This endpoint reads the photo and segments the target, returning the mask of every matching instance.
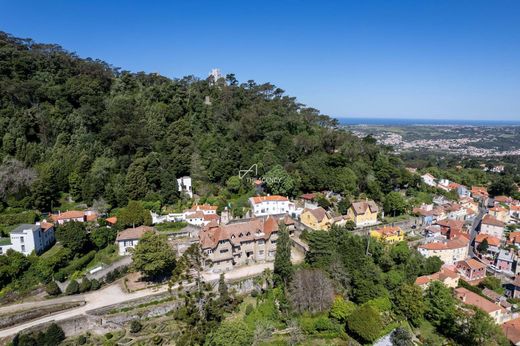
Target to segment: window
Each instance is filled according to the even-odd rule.
[[[20,243],[24,243],[24,237],[22,237],[24,236],[20,237]]]
[[[263,239],[259,240],[258,239],[258,244],[261,245],[263,245],[265,243]]]
[[[271,239],[271,244],[276,244],[276,239]]]
[[[25,245],[22,245],[21,248],[21,252],[25,252]]]
[[[219,251],[221,252],[219,253],[225,253],[229,251],[228,249],[223,249]]]
[[[260,250],[259,253],[259,255],[264,255],[264,250]]]

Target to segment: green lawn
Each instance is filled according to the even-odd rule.
[[[175,232],[180,230],[188,225],[188,223],[184,222],[167,222],[165,223],[158,224],[154,227],[160,232]]]
[[[58,253],[63,247],[61,244],[56,244],[54,245],[40,256],[42,258],[48,258],[52,257]]]
[[[105,248],[97,252],[95,256],[89,264],[85,267],[84,272],[88,271],[98,266],[103,264],[108,265],[116,261],[121,258],[118,254],[117,247],[115,244],[110,244]]]

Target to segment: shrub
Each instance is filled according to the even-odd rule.
[[[330,311],[330,316],[335,319],[343,323],[344,323],[349,315],[356,309],[356,305],[350,301],[346,301],[343,297],[339,296],[335,298],[335,299]]]
[[[60,269],[60,270],[57,274],[61,276],[62,277],[68,277],[75,272],[82,269],[95,257],[96,251],[94,250],[85,255],[77,258],[73,260],[64,268]],[[62,281],[57,279],[58,281],[62,282]],[[55,273],[55,277],[56,279],[56,274]]]
[[[79,345],[83,345],[86,344],[87,340],[87,339],[84,335],[80,335],[78,338],[78,343]]]
[[[161,336],[157,335],[152,338],[152,343],[156,345],[157,345],[161,344],[163,340]]]
[[[357,309],[348,317],[347,322],[348,329],[359,339],[365,342],[371,343],[377,339],[384,327],[378,310],[370,305],[366,304]]]
[[[371,306],[380,312],[381,313],[388,311],[390,311],[392,307],[392,303],[388,297],[381,297],[370,300],[364,304]]]
[[[52,323],[47,329],[44,336],[44,345],[58,345],[65,339],[65,335],[64,332],[61,327],[59,327],[56,323]]]
[[[101,287],[101,283],[96,279],[92,279],[91,282],[91,290],[97,290]]]
[[[60,288],[55,281],[52,281],[48,283],[45,288],[48,295],[49,294],[51,296],[56,296],[62,293],[62,292]]]
[[[138,333],[142,328],[142,327],[141,323],[137,320],[132,320],[131,324],[130,325],[130,332],[133,333]]]
[[[113,338],[113,334],[109,332],[105,334],[105,338],[108,340],[112,339]]]
[[[66,293],[67,295],[71,295],[79,293],[79,285],[77,281],[75,280],[71,280],[66,289]]]
[[[252,304],[248,304],[246,307],[245,312],[246,317],[248,315],[252,312],[253,312],[254,308],[253,308]]]
[[[79,288],[79,290],[81,293],[89,291],[91,288],[91,281],[86,277],[84,277],[81,282]]]
[[[64,282],[66,280],[66,276],[64,272],[60,271],[57,272],[53,274],[55,275],[53,275],[55,280],[60,282]]]

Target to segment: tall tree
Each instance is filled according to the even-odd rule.
[[[56,234],[56,239],[65,247],[69,249],[74,253],[85,253],[89,248],[89,242],[86,229],[84,223],[75,221],[71,221],[57,227]]]
[[[274,265],[274,277],[275,285],[287,285],[291,280],[293,272],[293,269],[291,261],[291,242],[287,228],[283,225],[279,225],[278,236],[276,247],[276,251]]]
[[[152,232],[146,232],[135,248],[132,257],[133,267],[138,271],[139,271],[149,279],[160,279],[170,274],[175,267],[175,252],[164,236],[156,234]]]

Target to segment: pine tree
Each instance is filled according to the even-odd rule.
[[[293,268],[291,262],[291,241],[289,237],[289,234],[285,226],[281,225],[279,229],[278,234],[277,246],[274,264],[274,269],[275,285],[278,286],[282,285],[286,285],[290,282],[293,272]]]

